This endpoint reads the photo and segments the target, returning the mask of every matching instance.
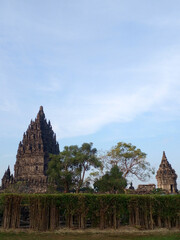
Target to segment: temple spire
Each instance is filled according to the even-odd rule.
[[[27,188],[28,193],[45,193],[48,188],[48,178],[47,174],[48,164],[50,160],[49,154],[59,154],[59,145],[56,140],[56,136],[52,128],[50,121],[48,123],[46,117],[45,119],[45,114],[43,110],[43,106],[40,106],[37,116],[34,121],[31,119],[30,123],[26,132],[24,132],[22,141],[20,141],[18,149],[16,158],[16,162],[14,166],[14,178],[10,171],[10,167],[6,170],[2,179],[2,187],[3,189],[7,188],[10,184],[15,183],[19,181],[23,182]]]
[[[45,116],[43,109],[43,106],[40,106],[39,111],[37,115],[37,119],[39,119],[43,118],[44,120]]]
[[[161,189],[165,190],[170,193],[174,193],[177,192],[177,185],[176,181],[177,177],[175,170],[173,169],[171,165],[168,161],[166,155],[164,150],[161,162],[158,170],[156,176],[158,188],[163,188]]]
[[[30,122],[30,124],[27,130],[24,134],[22,144],[19,145],[17,156],[17,160],[15,166],[15,179],[17,180],[21,178],[24,179],[28,177],[33,178],[41,177],[45,177],[48,165],[49,160],[49,154],[59,154],[59,146],[57,142],[55,137],[55,133],[53,132],[51,124],[47,122],[44,111],[42,106],[40,106],[39,111],[35,120]],[[30,168],[29,163],[32,163]]]
[[[167,157],[166,156],[165,151],[163,151],[162,161],[165,160],[167,161]]]

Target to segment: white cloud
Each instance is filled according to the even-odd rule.
[[[6,58],[0,63],[7,80],[6,85],[0,86],[3,90],[0,96],[0,110],[4,111],[21,108],[27,104],[31,106],[31,99],[46,105],[50,118],[57,133],[60,137],[67,137],[84,135],[93,133],[110,123],[132,121],[143,113],[150,112],[158,119],[164,112],[169,113],[164,119],[177,117],[180,103],[180,72],[179,68],[180,56],[179,46],[175,46],[174,52],[165,49],[158,56],[154,56],[149,62],[142,63],[143,60],[138,58],[138,50],[135,54],[137,64],[132,61],[129,68],[125,69],[121,58],[132,55],[130,51],[119,56],[123,52],[123,48],[128,49],[133,43],[128,40],[129,46],[120,41],[124,34],[127,38],[133,37],[134,32],[121,26],[130,22],[157,25],[163,25],[169,23],[173,25],[175,21],[179,23],[179,15],[171,13],[167,14],[169,8],[163,9],[157,14],[162,4],[156,1],[148,4],[138,0],[138,3],[123,1],[119,5],[119,1],[108,1],[90,4],[86,5],[83,1],[69,4],[62,3],[62,8],[54,8],[59,5],[58,0],[54,6],[43,4],[44,10],[40,15],[38,10],[42,7],[41,3],[37,4],[23,3],[5,6],[0,25],[5,27],[1,38],[2,43],[12,38],[14,44],[6,46],[2,56]],[[83,39],[89,40],[87,46],[76,48],[78,40],[83,46]],[[101,46],[99,39],[110,42],[110,46],[105,45]],[[113,45],[109,38],[111,33],[113,38],[118,37]],[[122,32],[122,36],[117,36],[117,29]],[[143,38],[141,34],[138,40],[143,44]],[[63,12],[58,15],[51,10]],[[103,59],[104,56],[112,58],[112,64],[110,59]],[[27,76],[27,85],[22,83]],[[11,88],[11,84],[15,88],[16,94]],[[27,11],[29,7],[36,12]],[[48,12],[50,18],[44,18]],[[154,54],[149,51],[149,58]],[[39,91],[45,94],[37,94]],[[98,43],[95,49],[96,40]],[[77,79],[81,75],[81,80]],[[7,69],[3,70],[4,65]],[[12,64],[14,69],[11,71]],[[17,66],[18,71],[14,70]],[[12,84],[13,80],[17,83]]]
[[[64,106],[52,108],[49,112],[49,116],[52,116],[52,121],[58,136],[61,138],[92,134],[99,130],[107,124],[115,122],[123,122],[132,121],[137,117],[149,111],[154,119],[154,120],[158,120],[163,114],[164,120],[168,120],[170,112],[171,119],[177,117],[177,112],[180,108],[180,94],[179,96],[180,88],[180,71],[177,64],[180,62],[180,55],[173,55],[167,60],[163,60],[147,65],[149,66],[142,66],[142,73],[140,69],[138,70],[142,75],[142,79],[144,76],[144,81],[141,81],[141,85],[136,86],[136,82],[130,82],[131,86],[129,91],[124,92],[122,91],[118,91],[118,86],[116,91],[112,92],[108,92],[108,89],[104,88],[104,93],[95,93],[90,95],[85,92],[82,94],[73,93],[71,97]],[[121,81],[120,85],[123,90],[123,84]],[[163,113],[167,113],[164,117]],[[149,80],[149,73],[151,77]]]

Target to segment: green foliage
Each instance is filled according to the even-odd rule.
[[[101,179],[96,179],[95,184],[94,182],[94,187],[97,192],[102,192],[117,193],[122,193],[124,192],[124,188],[127,186],[127,182],[125,178],[122,175],[122,171],[121,173],[119,169],[116,165],[111,168],[110,172],[105,172],[107,173],[100,178]]]
[[[29,188],[25,182],[19,181],[18,182],[11,184],[5,189],[4,190],[5,193],[28,193],[29,189]]]
[[[162,189],[163,188],[155,188],[150,192],[153,194],[162,194],[160,195],[164,194],[167,194],[167,191]]]
[[[93,168],[98,168],[102,167],[101,161],[97,158],[97,149],[92,147],[94,145],[91,143],[83,143],[81,147],[79,147],[76,145],[69,146],[65,146],[63,151],[58,155],[51,155],[51,161],[49,162],[48,169],[47,173],[50,181],[55,181],[59,188],[60,189],[64,190],[64,192],[68,192],[73,189],[75,189],[78,193],[82,187],[87,187],[86,184],[85,177],[85,173]]]
[[[50,155],[51,160],[48,165],[48,169],[47,172],[49,181],[53,183],[54,181],[57,185],[59,190],[60,189],[63,190],[65,192],[69,192],[69,189],[73,187],[74,185],[73,181],[74,175],[74,166],[76,165],[75,161],[75,157],[78,150],[78,147],[76,146],[71,146],[69,147],[65,146],[63,151],[58,155]]]
[[[76,158],[77,162],[77,163],[75,171],[76,177],[76,191],[79,192],[80,188],[83,187],[84,182],[85,178],[85,173],[93,168],[98,168],[102,167],[101,161],[97,158],[97,149],[92,147],[93,145],[93,143],[83,143],[81,147],[80,146],[79,151]]]
[[[20,206],[29,206],[30,214],[30,228],[38,230],[43,230],[54,229],[58,227],[59,219],[59,215],[65,218],[68,227],[73,227],[72,219],[77,217],[79,223],[79,227],[82,228],[85,226],[85,222],[91,220],[91,227],[99,227],[102,229],[106,227],[111,227],[116,228],[118,227],[117,223],[124,224],[128,224],[134,226],[139,226],[143,228],[151,229],[158,225],[160,220],[163,227],[180,227],[180,195],[137,195],[115,194],[71,194],[0,194],[0,206],[4,214],[4,223],[6,228],[17,227],[19,226],[20,212]]]
[[[154,169],[150,167],[150,163],[146,161],[146,153],[143,152],[139,149],[134,146],[130,143],[126,143],[120,142],[108,152],[106,157],[107,157],[110,164],[117,165],[123,173],[124,178],[125,177],[132,176],[136,176],[139,180],[143,181],[150,177],[150,174],[153,173],[154,175]]]

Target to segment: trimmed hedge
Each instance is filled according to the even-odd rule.
[[[68,228],[79,228],[83,229],[87,227],[99,227],[100,229],[109,228],[117,229],[122,225],[126,225],[135,226],[146,229],[152,229],[156,227],[165,227],[169,228],[173,227],[180,228],[180,195],[142,195],[98,194],[0,194],[0,215],[3,219],[2,224],[3,228],[17,228],[21,227],[21,219],[23,216],[23,211],[24,207],[28,208],[29,214],[28,218],[29,220],[29,228],[42,231],[53,230],[61,226],[63,221]]]

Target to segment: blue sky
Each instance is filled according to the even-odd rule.
[[[46,117],[50,119],[62,150],[64,145],[79,144],[92,141],[98,150],[108,150],[119,141],[130,142],[147,153],[147,159],[157,170],[161,160],[163,150],[165,150],[168,159],[179,176],[178,187],[180,188],[180,70],[180,1],[153,0],[149,1],[139,0],[75,0],[63,0],[59,1],[33,0],[0,0],[0,144],[1,177],[9,164],[13,170],[18,145],[31,120],[35,118],[40,105],[44,106]],[[148,183],[156,183],[155,177],[151,178]]]

